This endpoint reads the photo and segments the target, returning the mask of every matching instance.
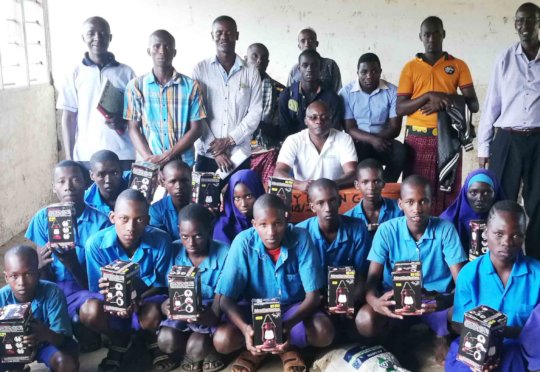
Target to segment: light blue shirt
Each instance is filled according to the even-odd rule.
[[[436,291],[440,293],[444,293],[450,290],[453,279],[449,267],[467,261],[467,257],[461,245],[458,233],[450,222],[434,217],[430,217],[426,230],[420,240],[416,242],[409,232],[406,221],[406,217],[399,217],[386,222],[379,226],[374,238],[371,250],[368,256],[368,260],[384,265],[384,288],[389,288],[393,286],[391,273],[396,262],[405,261],[422,261],[423,287],[429,291]]]
[[[149,210],[150,220],[150,225],[160,229],[168,233],[173,241],[180,239],[178,224],[178,213],[172,201],[172,197],[169,195],[150,206]]]
[[[86,268],[86,263],[85,246],[91,235],[111,225],[110,221],[106,215],[87,205],[82,213],[77,219],[77,227],[75,237],[75,248],[79,264],[83,270]],[[26,238],[34,242],[37,246],[42,247],[46,245],[49,241],[47,224],[48,220],[47,213],[47,208],[43,208],[37,212],[31,221],[25,234]],[[74,277],[64,265],[53,253],[53,262],[50,264],[55,277],[55,282],[70,281],[75,281]]]
[[[383,196],[383,202],[380,209],[379,214],[378,221],[379,225],[385,222],[394,218],[403,216],[403,211],[399,208],[397,200],[385,198]],[[370,223],[366,216],[362,206],[363,202],[363,198],[357,205],[345,213],[343,215],[347,216],[362,220],[366,226]]]
[[[508,317],[507,326],[523,327],[533,310],[540,302],[540,261],[528,256],[519,255],[513,267],[505,288],[493,265],[489,252],[464,266],[460,272],[457,279],[454,305],[453,320],[462,323],[464,319],[464,313],[480,305],[486,305],[503,313]]]
[[[84,199],[86,204],[92,207],[108,216],[111,211],[111,207],[107,204],[101,195],[99,189],[94,182],[85,192]],[[127,190],[130,176],[131,176],[131,171],[124,171],[122,175],[121,187],[121,191]]]
[[[371,237],[363,223],[356,219],[345,216],[340,216],[340,222],[336,238],[333,242],[328,243],[320,230],[317,216],[310,218],[296,225],[299,228],[306,229],[313,242],[314,246],[318,249],[323,267],[323,272],[327,273],[328,266],[336,267],[345,266],[355,266],[357,273],[366,274],[369,266],[367,259],[368,252],[371,245]]]
[[[341,89],[339,93],[344,102],[344,119],[354,119],[359,129],[369,133],[376,134],[380,132],[389,119],[397,116],[396,110],[397,96],[397,88],[396,86],[381,79],[378,88],[374,90],[370,95],[361,89],[358,78]]]
[[[208,257],[202,261],[198,267],[201,276],[202,300],[212,300],[214,297],[215,290],[223,269],[229,248],[227,244],[219,241],[213,240],[210,246],[210,249]],[[182,266],[194,266],[190,259],[180,240],[172,242],[173,250],[175,253],[175,257],[173,261],[173,265]]]
[[[306,231],[289,225],[282,242],[280,256],[275,264],[269,256],[263,243],[254,228],[242,231],[234,240],[232,244],[215,292],[234,299],[242,298],[249,300],[256,298],[280,298],[281,304],[290,305],[303,301],[306,293],[318,290],[324,286],[324,281],[319,254],[312,244]]]
[[[90,238],[86,246],[86,252],[89,289],[94,292],[99,292],[98,281],[101,276],[101,267],[105,266],[118,259],[125,261],[137,262],[140,266],[140,277],[146,286],[151,287],[166,287],[167,283],[166,276],[171,266],[172,258],[171,240],[167,233],[153,227],[147,226],[142,236],[138,247],[131,258],[127,254],[117,237],[115,226],[112,226],[97,233]]]
[[[68,314],[66,299],[61,289],[55,284],[49,281],[39,280],[37,286],[35,296],[31,303],[32,316],[44,324],[48,328],[56,333],[71,337],[72,335],[72,327],[70,318]],[[10,304],[17,304],[19,303],[15,297],[9,285],[6,285],[0,289],[0,308]]]

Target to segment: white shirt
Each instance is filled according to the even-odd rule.
[[[97,151],[105,149],[115,152],[121,160],[135,160],[135,151],[127,130],[121,136],[114,129],[109,129],[105,123],[105,117],[97,110],[102,88],[108,79],[116,88],[124,91],[128,82],[135,77],[135,73],[129,66],[122,64],[109,64],[100,69],[96,64],[88,65],[81,62],[76,67],[66,78],[64,84],[59,90],[57,109],[66,110],[77,114],[77,126],[73,156],[74,161],[89,161],[91,156]]]
[[[305,129],[300,132],[287,137],[282,146],[277,161],[279,163],[284,163],[293,169],[293,179],[301,181],[312,180],[316,180],[320,178],[327,178],[331,180],[335,180],[343,176],[343,165],[349,162],[357,162],[357,156],[353,141],[350,135],[332,128],[328,137],[319,153],[309,137],[308,129]]]
[[[253,133],[257,128],[261,120],[262,112],[262,94],[260,74],[255,68],[246,66],[244,62],[237,55],[235,63],[228,74],[221,65],[215,56],[200,62],[195,66],[192,78],[199,83],[203,93],[207,116],[206,121],[207,125],[201,138],[196,142],[195,147],[198,154],[208,157],[213,158],[209,150],[209,144],[216,138],[224,138],[231,137],[246,156],[252,153],[250,143]]]

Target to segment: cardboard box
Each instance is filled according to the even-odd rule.
[[[47,214],[48,222],[47,222],[49,242],[51,249],[61,253],[66,249],[75,245],[75,239],[77,226],[76,221],[76,213],[74,203],[70,202],[60,203],[53,204],[47,207]]]
[[[192,202],[198,204],[205,206],[206,208],[219,209],[221,202],[221,178],[214,173],[206,172],[192,172]]]
[[[140,191],[150,203],[152,200],[158,184],[159,165],[148,162],[142,161],[133,163],[132,168],[132,172],[129,183],[129,187],[136,190]]]
[[[115,260],[115,261],[101,268],[103,278],[108,279],[109,283],[108,292],[105,297],[104,306],[104,310],[110,312],[119,312],[126,311],[132,303],[137,297],[135,281],[140,275],[139,265],[134,262]]]
[[[276,346],[283,343],[283,333],[281,307],[279,300],[275,298],[273,299],[252,299],[252,322],[254,333],[254,346],[263,351],[270,351],[275,350]]]
[[[30,334],[30,322],[32,318],[31,309],[31,303],[21,303],[8,305],[0,309],[0,340],[1,344],[0,353],[0,361],[3,363],[31,363],[35,357],[36,350],[23,344],[23,336]]]
[[[507,322],[507,317],[502,313],[487,306],[481,305],[465,313],[458,352],[457,359],[467,365],[474,371],[482,371],[486,366],[494,364],[499,361],[502,347],[503,337],[503,332]]]
[[[472,261],[480,256],[484,254],[488,251],[487,243],[486,230],[486,221],[482,220],[470,220],[469,224],[471,231],[469,251],[469,261]]]
[[[268,193],[276,195],[282,199],[289,210],[292,203],[292,191],[294,179],[280,178],[272,176],[268,178]]]
[[[200,272],[198,268],[186,266],[173,266],[168,276],[169,286],[169,307],[170,313],[169,318],[177,320],[195,319],[202,309],[202,302],[201,281]]]
[[[354,312],[354,300],[353,295],[354,291],[355,271],[354,267],[350,266],[346,266],[344,267],[328,267],[328,309],[330,314],[348,314],[352,315]]]
[[[403,262],[397,262],[394,267],[392,274],[394,286],[394,298],[396,303],[395,308],[395,313],[402,315],[418,315],[422,314],[422,279],[421,262],[417,261],[405,261]]]

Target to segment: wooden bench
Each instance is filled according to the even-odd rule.
[[[292,203],[291,210],[292,208],[291,222],[296,223],[300,222],[314,216],[314,215],[309,206],[309,200],[307,193],[295,190],[293,190],[292,199]],[[342,201],[340,208],[340,213],[344,213],[351,209],[358,204],[362,197],[362,193],[354,188],[349,188],[340,190],[340,194]],[[385,185],[382,193],[383,197],[394,199],[399,199],[400,183],[389,183]]]

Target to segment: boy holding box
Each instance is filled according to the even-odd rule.
[[[131,344],[131,337],[134,331],[142,330],[147,331],[148,348],[154,353],[154,367],[159,366],[161,370],[168,370],[174,366],[165,355],[160,352],[155,339],[155,333],[162,319],[160,304],[165,300],[166,284],[166,275],[171,265],[171,240],[165,232],[148,226],[148,203],[140,191],[129,189],[122,192],[117,199],[114,211],[110,215],[110,220],[114,225],[93,235],[86,244],[86,249],[89,289],[102,295],[107,295],[108,281],[101,277],[101,268],[117,260],[128,261],[138,263],[140,270],[140,279],[136,280],[137,298],[126,310],[112,314],[105,313],[103,297],[86,301],[80,309],[81,322],[94,331],[108,335],[111,339],[112,344],[106,357],[99,366],[101,371],[119,371],[124,356]]]
[[[180,240],[173,242],[173,251],[175,255],[172,265],[179,266],[196,267],[200,273],[202,302],[205,308],[200,310],[195,320],[176,320],[168,319],[162,322],[158,337],[158,343],[161,350],[169,354],[177,353],[184,356],[182,366],[183,370],[218,370],[224,368],[224,363],[214,349],[211,338],[220,320],[219,298],[214,302],[214,292],[230,247],[224,243],[211,239],[213,228],[213,216],[209,210],[199,204],[190,204],[181,210],[178,217],[179,223],[178,228],[180,235]],[[166,316],[170,317],[170,301],[175,301],[175,298],[170,298],[162,304],[162,311]]]
[[[289,350],[289,345],[301,348],[308,346],[325,347],[333,341],[334,331],[332,323],[326,315],[318,310],[320,303],[319,291],[324,285],[324,281],[319,254],[314,248],[305,230],[294,228],[286,222],[286,208],[281,199],[275,195],[265,194],[258,199],[254,206],[253,227],[240,233],[234,240],[225,263],[216,293],[222,296],[220,300],[221,308],[232,322],[219,326],[214,336],[214,344],[218,352],[228,354],[245,346],[248,351],[241,354],[233,364],[233,371],[256,370],[264,358],[264,354],[254,346],[254,330],[250,324],[248,307],[236,302],[241,298],[246,300],[280,298],[283,321],[283,330],[286,341],[283,345],[278,345],[274,353],[280,353],[286,371],[305,370],[306,366],[298,352]]]
[[[501,371],[523,371],[540,369],[540,351],[537,340],[540,321],[540,262],[532,257],[522,255],[522,247],[526,232],[526,216],[523,208],[513,201],[506,200],[495,203],[488,214],[487,223],[487,239],[489,251],[464,267],[457,277],[453,318],[454,327],[459,332],[463,325],[464,313],[480,305],[486,305],[505,314],[508,318],[507,325],[503,333],[505,338],[499,367]],[[446,359],[446,370],[457,371],[469,371],[470,367],[456,360],[459,343],[459,338],[452,343]]]
[[[323,178],[313,182],[308,189],[311,210],[316,213],[315,217],[310,218],[296,225],[299,228],[306,229],[321,257],[323,273],[327,273],[329,266],[336,267],[353,266],[356,272],[357,284],[353,296],[356,303],[362,297],[360,283],[364,283],[368,267],[367,257],[371,243],[371,238],[363,222],[353,218],[339,214],[339,209],[341,202],[337,184],[333,181]]]
[[[96,296],[88,290],[88,282],[86,274],[86,265],[85,244],[91,235],[111,225],[106,215],[85,204],[84,199],[84,177],[80,165],[74,161],[64,160],[56,165],[54,172],[54,180],[53,189],[60,202],[73,202],[76,214],[75,245],[63,251],[50,249],[49,238],[47,208],[40,209],[32,219],[26,232],[25,237],[36,244],[40,260],[39,267],[41,274],[41,278],[55,282],[62,290],[66,297],[70,319],[76,319],[80,307],[88,299]],[[81,344],[81,351],[92,351],[100,347],[100,341],[95,336],[93,340],[85,330],[76,326],[75,333]]]
[[[39,280],[38,257],[35,250],[27,246],[16,246],[6,252],[4,258],[4,274],[7,285],[0,289],[0,308],[12,304],[31,303],[32,319],[29,335],[24,336],[23,341],[26,347],[37,349],[36,360],[47,365],[53,372],[77,371],[79,367],[78,356],[78,346],[72,337],[72,328],[67,309],[67,305],[64,295],[58,286],[51,282]],[[1,363],[0,371],[24,371],[24,364]]]
[[[191,183],[192,179],[190,167],[178,158],[169,162],[162,168],[161,173],[162,185],[166,190],[168,195],[151,205],[149,210],[150,220],[150,225],[156,227],[169,233],[172,240],[176,240],[180,239],[178,231],[178,214],[181,209],[190,203],[191,199]]]
[[[420,176],[413,175],[404,180],[401,187],[399,205],[406,215],[384,223],[377,230],[368,259],[371,261],[366,284],[366,304],[359,311],[356,318],[358,332],[365,337],[375,337],[388,328],[390,319],[405,319],[402,315],[397,315],[391,307],[395,306],[392,276],[392,272],[396,263],[404,261],[420,261],[422,266],[423,282],[423,290],[430,292],[435,292],[439,300],[443,298],[437,295],[451,291],[457,275],[467,260],[456,231],[452,224],[438,218],[430,216],[431,204],[431,191],[428,180]],[[446,338],[448,334],[447,323],[448,309],[442,309],[442,303],[436,302],[422,304],[422,315],[418,318],[408,318],[409,320],[418,319],[426,323],[436,334],[436,361],[443,363],[448,347]],[[379,289],[381,282],[384,293],[380,294]]]

